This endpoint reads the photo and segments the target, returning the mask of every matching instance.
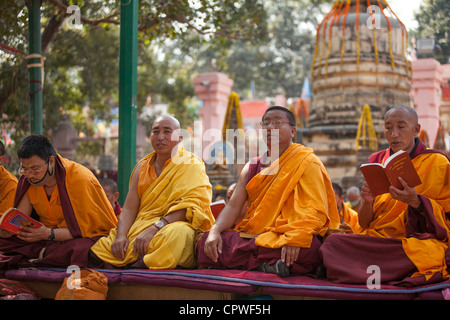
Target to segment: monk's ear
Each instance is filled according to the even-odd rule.
[[[50,156],[49,160],[48,161],[49,164],[53,166],[55,165],[55,157],[54,156]]]
[[[415,136],[418,136],[420,132],[421,128],[421,126],[418,122],[415,127]]]
[[[291,126],[291,138],[294,138],[296,134],[297,130],[298,129],[294,126]]]

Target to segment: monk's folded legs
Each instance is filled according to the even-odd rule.
[[[222,254],[220,254],[217,262],[213,261],[206,256],[204,252],[204,246],[208,233],[204,234],[197,248],[199,265],[206,268],[235,269],[254,270],[264,263],[272,265],[281,259],[281,248],[275,249],[260,247],[255,245],[255,239],[244,239],[240,237],[238,232],[230,231],[226,231],[221,234],[223,241],[222,250]],[[314,273],[317,268],[321,265],[321,260],[319,254],[319,249],[322,242],[316,237],[314,237],[310,248],[301,248],[299,256],[297,260],[290,269],[290,274],[305,274]]]
[[[179,221],[170,224],[160,230],[150,242],[148,248],[148,253],[144,256],[143,261],[148,268],[153,269],[172,269],[177,267],[188,268],[194,268],[197,264],[194,255],[194,250],[195,230],[186,222]]]
[[[401,280],[415,272],[416,267],[404,252],[401,239],[374,237],[366,235],[360,235],[334,234],[326,238],[320,250],[327,273],[327,279],[337,283],[362,284],[366,284],[368,280],[374,273],[375,268],[379,271],[380,283],[386,283]]]
[[[194,255],[194,248],[195,230],[186,222],[179,221],[170,224],[162,228],[153,238],[150,242],[147,249],[147,253],[143,258],[132,254],[132,249],[135,241],[130,242],[125,259],[119,262],[114,256],[111,251],[111,245],[115,238],[115,232],[111,232],[110,236],[102,238],[95,244],[90,253],[89,259],[91,267],[102,267],[109,268],[109,266],[131,268],[168,269],[172,269],[178,266],[184,268],[194,268],[197,264]]]

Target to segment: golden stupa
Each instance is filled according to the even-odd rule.
[[[369,105],[374,128],[378,137],[382,142],[382,117],[389,108],[399,104],[411,105],[410,91],[411,87],[411,62],[407,59],[408,34],[404,25],[390,7],[386,0],[337,0],[333,5],[331,10],[318,26],[317,30],[314,56],[311,73],[311,86],[312,96],[308,127],[303,130],[303,141],[307,146],[312,147],[324,163],[332,179],[346,185],[345,179],[349,178],[348,184],[355,184],[354,177],[359,176],[359,163],[367,161],[367,154],[375,150],[364,150],[363,145],[358,143],[356,138],[359,124],[365,105]]]

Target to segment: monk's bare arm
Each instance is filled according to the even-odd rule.
[[[166,224],[168,223],[172,223],[178,221],[187,221],[186,216],[186,209],[181,209],[171,212],[162,218]]]
[[[52,232],[51,228],[43,226],[39,228],[24,228],[25,232],[18,232],[18,238],[28,242],[32,242],[49,239]],[[68,228],[54,228],[53,231],[54,236],[53,241],[64,241],[74,239]],[[30,216],[33,208],[27,194],[25,194],[18,205],[17,208],[26,214]]]
[[[139,208],[140,204],[140,200],[138,192],[139,175],[141,164],[139,163],[135,169],[132,176],[128,193],[121,213],[119,217],[116,238],[122,237],[126,237],[127,234],[132,225],[135,221]]]
[[[248,175],[249,167],[249,163],[247,163],[241,172],[234,192],[226,206],[220,214],[214,225],[211,230],[214,229],[214,231],[222,232],[232,227],[237,219],[240,217],[242,209],[247,200],[247,194],[246,187]]]
[[[364,229],[368,227],[373,220],[374,216],[373,209],[373,204],[374,198],[366,182],[365,182],[362,188],[361,189],[361,195],[362,203],[360,208],[358,211],[358,222],[360,226]]]
[[[223,209],[215,223],[209,232],[207,239],[205,240],[204,251],[205,255],[209,257],[213,261],[217,262],[219,256],[222,252],[222,241],[221,232],[222,232],[232,227],[239,216],[242,208],[247,199],[246,185],[249,167],[248,163],[243,169],[239,177],[234,193],[224,209]]]

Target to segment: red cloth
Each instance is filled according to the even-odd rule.
[[[204,234],[198,246],[198,263],[203,267],[208,268],[254,270],[260,265],[265,262],[272,264],[281,258],[281,248],[274,249],[257,246],[255,244],[255,239],[245,239],[240,237],[238,232],[232,231],[226,231],[221,234],[223,241],[222,253],[216,263],[207,257],[204,252],[204,244],[209,233],[207,232]],[[299,256],[297,260],[290,269],[291,274],[295,274],[302,275],[312,273],[321,265],[321,260],[318,252],[322,242],[316,237],[314,237],[310,248],[301,248]]]
[[[90,247],[97,241],[99,237],[89,238],[76,238],[62,242],[50,241],[41,241],[30,243],[19,239],[15,236],[4,239],[0,238],[0,270],[4,270],[17,268],[38,267],[60,267],[64,268],[70,265],[76,265],[80,267],[88,267],[88,255]],[[37,259],[31,261],[29,259]],[[45,248],[42,254],[40,253]]]

